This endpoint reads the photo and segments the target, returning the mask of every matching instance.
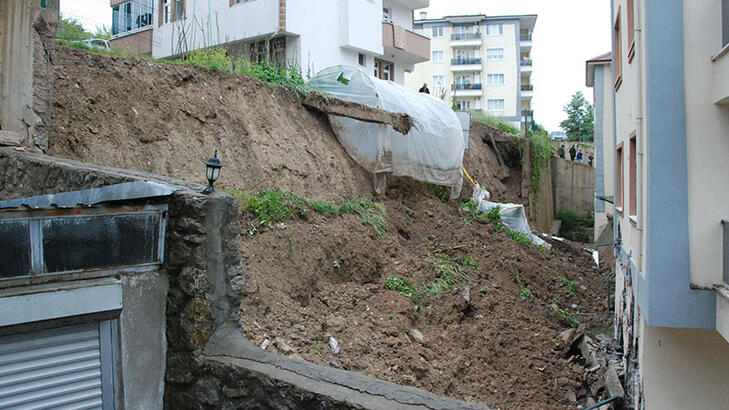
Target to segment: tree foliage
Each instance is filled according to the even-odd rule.
[[[560,123],[560,127],[566,132],[569,141],[593,141],[594,135],[594,121],[593,106],[585,98],[581,91],[577,91],[572,97],[570,102],[563,107],[564,110],[568,117]]]
[[[111,36],[111,33],[109,28],[105,26],[97,27],[95,33],[90,32],[85,29],[84,28],[79,21],[72,17],[67,18],[60,18],[56,36],[58,39],[70,41],[75,41],[84,40],[90,38],[100,38],[109,40]]]

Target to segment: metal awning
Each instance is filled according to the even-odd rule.
[[[73,208],[81,206],[93,206],[101,203],[128,200],[161,197],[169,196],[182,188],[175,187],[150,181],[135,181],[78,191],[73,191],[23,198],[0,201],[0,209],[8,209],[25,207],[34,209],[55,208]]]

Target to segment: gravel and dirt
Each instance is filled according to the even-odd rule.
[[[424,183],[394,177],[384,197],[374,198],[385,207],[388,233],[381,238],[356,215],[327,216],[310,211],[304,219],[296,217],[262,228],[250,211],[242,210],[240,248],[247,279],[240,324],[251,341],[283,354],[429,390],[435,393],[507,409],[573,408],[590,396],[583,363],[567,356],[567,344],[560,335],[580,321],[589,328],[607,325],[605,273],[596,269],[589,253],[570,243],[552,242],[551,251],[517,243],[490,222],[473,218],[460,207],[472,191],[466,185],[460,198],[443,204]],[[112,57],[59,48],[53,54],[54,83],[52,125],[46,153],[110,166],[136,169],[204,183],[204,162],[217,147],[224,165],[220,185],[252,192],[276,187],[317,201],[372,196],[372,179],[339,145],[324,115],[305,109],[295,96],[280,87],[271,88],[256,79],[133,58]],[[519,158],[515,143],[503,145],[507,166],[500,166],[492,149],[475,134],[463,162],[467,170],[501,202],[521,202]],[[445,265],[461,279],[440,295],[431,292],[416,298],[386,287],[394,278],[410,282],[419,294],[443,275]],[[335,338],[341,351],[335,355],[329,338]]]

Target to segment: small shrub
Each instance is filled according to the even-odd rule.
[[[576,281],[570,280],[564,276],[562,275],[558,275],[557,278],[563,285],[567,294],[577,297],[577,290],[580,284]]]
[[[531,244],[531,240],[528,234],[524,233],[525,232],[514,231],[507,229],[505,229],[507,235],[512,239],[518,243],[523,246],[527,246]]]
[[[495,224],[500,224],[502,220],[501,217],[500,210],[500,206],[495,206],[487,211],[485,214],[486,218],[490,221]]]
[[[446,203],[449,201],[450,197],[449,191],[446,187],[439,185],[425,182],[425,185],[441,202]]]
[[[215,71],[219,71],[232,72],[233,68],[233,64],[231,58],[227,55],[227,51],[222,48],[208,48],[204,49],[200,49],[194,50],[187,54],[184,61],[187,64],[197,65]]]
[[[569,323],[572,328],[577,328],[580,324],[581,322],[576,318],[566,309],[559,309],[558,314],[557,312],[557,317],[561,319],[568,319]]]

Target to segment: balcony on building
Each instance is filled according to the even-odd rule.
[[[389,0],[389,3],[397,4],[410,9],[418,9],[425,8],[429,7],[430,0]]]
[[[520,62],[520,67],[521,73],[529,75],[532,71],[532,64],[533,64],[531,59],[522,59]]]
[[[382,22],[382,39],[384,54],[388,59],[393,59],[396,64],[407,65],[412,65],[430,60],[430,38],[392,22]]]
[[[481,83],[457,83],[452,86],[453,95],[456,97],[478,97],[482,96],[483,92]]]
[[[482,71],[482,62],[481,58],[457,58],[451,60],[451,71],[455,72],[476,71]]]
[[[466,32],[464,33],[455,33],[451,35],[451,47],[479,47],[482,43],[481,36],[481,32]]]
[[[532,44],[532,35],[530,34],[521,34],[520,37],[520,47],[522,51],[526,51],[527,52],[531,50]]]
[[[533,97],[533,85],[531,84],[522,84],[521,87],[521,98],[529,98],[529,99]]]

